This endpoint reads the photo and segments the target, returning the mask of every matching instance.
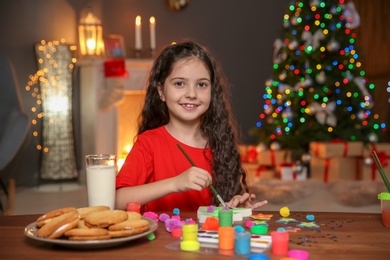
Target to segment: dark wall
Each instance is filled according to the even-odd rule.
[[[191,39],[199,42],[209,47],[221,62],[227,77],[233,86],[232,93],[232,106],[243,134],[245,143],[255,143],[248,135],[248,130],[254,126],[261,110],[264,81],[271,75],[273,44],[274,39],[280,36],[284,11],[289,0],[266,1],[252,0],[192,0],[187,8],[179,12],[168,11],[164,0],[97,0],[93,1],[81,0],[15,0],[0,2],[0,50],[6,53],[14,65],[24,104],[25,110],[30,114],[36,100],[24,89],[30,75],[36,72],[35,58],[33,51],[33,43],[43,40],[47,41],[64,39],[69,43],[77,43],[77,26],[81,11],[91,2],[95,14],[102,19],[105,34],[120,34],[124,36],[127,52],[131,55],[134,44],[134,23],[136,15],[142,15],[143,44],[144,48],[149,48],[149,25],[148,20],[151,15],[156,17],[157,48],[161,48],[174,41],[179,41],[183,39]],[[23,152],[25,160],[18,171],[16,178],[18,185],[28,185],[36,183],[38,179],[40,153],[35,148],[37,141],[30,136],[24,148]]]

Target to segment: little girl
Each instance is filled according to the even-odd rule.
[[[171,45],[165,48],[155,61],[150,73],[144,106],[140,117],[137,138],[120,171],[117,176],[116,185],[116,208],[125,209],[127,201],[140,202],[144,211],[170,211],[176,208],[195,211],[201,206],[206,206],[219,203],[208,186],[212,184],[229,207],[248,207],[255,208],[265,205],[267,201],[254,203],[255,195],[247,193],[246,174],[241,165],[240,156],[237,149],[237,130],[228,99],[229,86],[215,60],[206,49],[193,42],[185,42]],[[196,166],[193,166],[178,146],[182,148]]]

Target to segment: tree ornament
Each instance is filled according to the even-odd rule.
[[[286,79],[287,75],[286,71],[283,71],[279,76],[279,80],[284,81]]]
[[[334,101],[327,104],[324,104],[324,102],[321,106],[318,102],[314,102],[309,105],[309,114],[315,114],[315,115],[317,122],[323,125],[327,124],[328,125],[334,127],[337,125],[337,119],[333,112],[335,112],[334,111],[336,107],[336,103]]]
[[[318,7],[319,5],[319,0],[311,0],[310,2],[310,6],[313,6]]]
[[[264,113],[267,115],[270,115],[272,112],[273,111],[271,106],[268,106],[268,107],[264,109]]]
[[[258,153],[263,152],[267,150],[267,146],[263,143],[259,143],[256,147],[256,150]]]
[[[273,81],[274,80],[270,79],[266,81],[265,84],[266,86],[271,87],[273,83]]]
[[[274,63],[279,64],[284,61],[285,61],[287,57],[287,53],[283,50],[283,47],[286,46],[284,42],[280,39],[276,39],[274,42],[274,46],[273,59]]]
[[[295,163],[295,167],[294,165],[293,170],[295,170],[295,172],[299,174],[300,173],[303,171],[303,167],[301,162],[300,161],[296,161]]]
[[[337,8],[336,6],[332,6],[330,10],[330,13],[334,15],[338,13]]]
[[[326,79],[326,76],[324,71],[321,71],[321,72],[317,74],[315,78],[317,83],[320,84],[321,84],[325,83]]]
[[[298,49],[297,48],[299,44],[297,40],[295,40],[291,41],[288,45],[288,47],[291,51],[292,50]]]
[[[358,119],[363,120],[365,119],[365,112],[362,110],[361,110],[356,114],[358,115],[356,115]]]
[[[291,109],[287,108],[282,114],[282,117],[288,119],[290,121],[291,121],[293,117],[293,113],[292,113]]]
[[[339,50],[340,48],[340,43],[333,39],[327,44],[327,45],[326,49],[331,52],[335,52]]]
[[[313,35],[310,31],[306,31],[302,32],[302,40],[306,41],[305,42],[305,48],[312,46],[312,49],[315,50],[320,46],[320,40],[326,39],[322,29],[318,29]]]
[[[275,141],[270,144],[270,149],[274,151],[277,151],[281,149],[281,146],[279,142]]]
[[[346,76],[345,77],[349,80],[347,81],[351,81],[353,78],[353,77],[352,73],[348,70],[344,73],[346,73]]]
[[[311,158],[311,157],[310,153],[305,153],[301,155],[303,156],[302,157],[301,159],[304,164],[308,164],[310,162]]]
[[[368,138],[370,142],[374,143],[378,142],[378,136],[374,133],[370,133],[372,134],[369,134]]]
[[[298,17],[294,16],[292,17],[291,18],[291,24],[295,26],[298,24],[297,18]]]
[[[369,166],[371,166],[373,163],[373,159],[372,158],[368,156],[369,157],[365,157],[364,160],[364,165]]]
[[[354,29],[360,26],[360,17],[357,11],[356,10],[354,3],[351,1],[346,4],[345,3],[344,10],[343,15],[344,15],[346,22],[346,24],[345,24],[347,28]]]
[[[302,83],[302,87],[307,87],[312,86],[313,82],[312,78],[310,76],[306,75],[305,78],[305,79]]]

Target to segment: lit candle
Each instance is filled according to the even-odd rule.
[[[137,16],[135,22],[135,48],[136,50],[140,50],[142,49],[142,45],[141,28],[141,16]]]
[[[156,21],[154,16],[151,16],[149,22],[150,20],[150,48],[153,50],[157,49],[156,48],[156,38],[155,31]]]

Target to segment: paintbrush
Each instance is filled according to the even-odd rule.
[[[379,159],[375,151],[374,150],[372,156],[375,162],[379,172],[388,190],[389,193],[390,191],[390,183],[384,171],[382,164],[381,164]]]
[[[211,183],[209,186],[209,187],[218,200],[222,205],[223,207],[227,207],[225,202],[223,200],[219,194],[212,185]],[[177,144],[178,147],[188,160],[191,164],[192,166],[196,166],[194,162],[192,160],[180,145],[181,144]]]

